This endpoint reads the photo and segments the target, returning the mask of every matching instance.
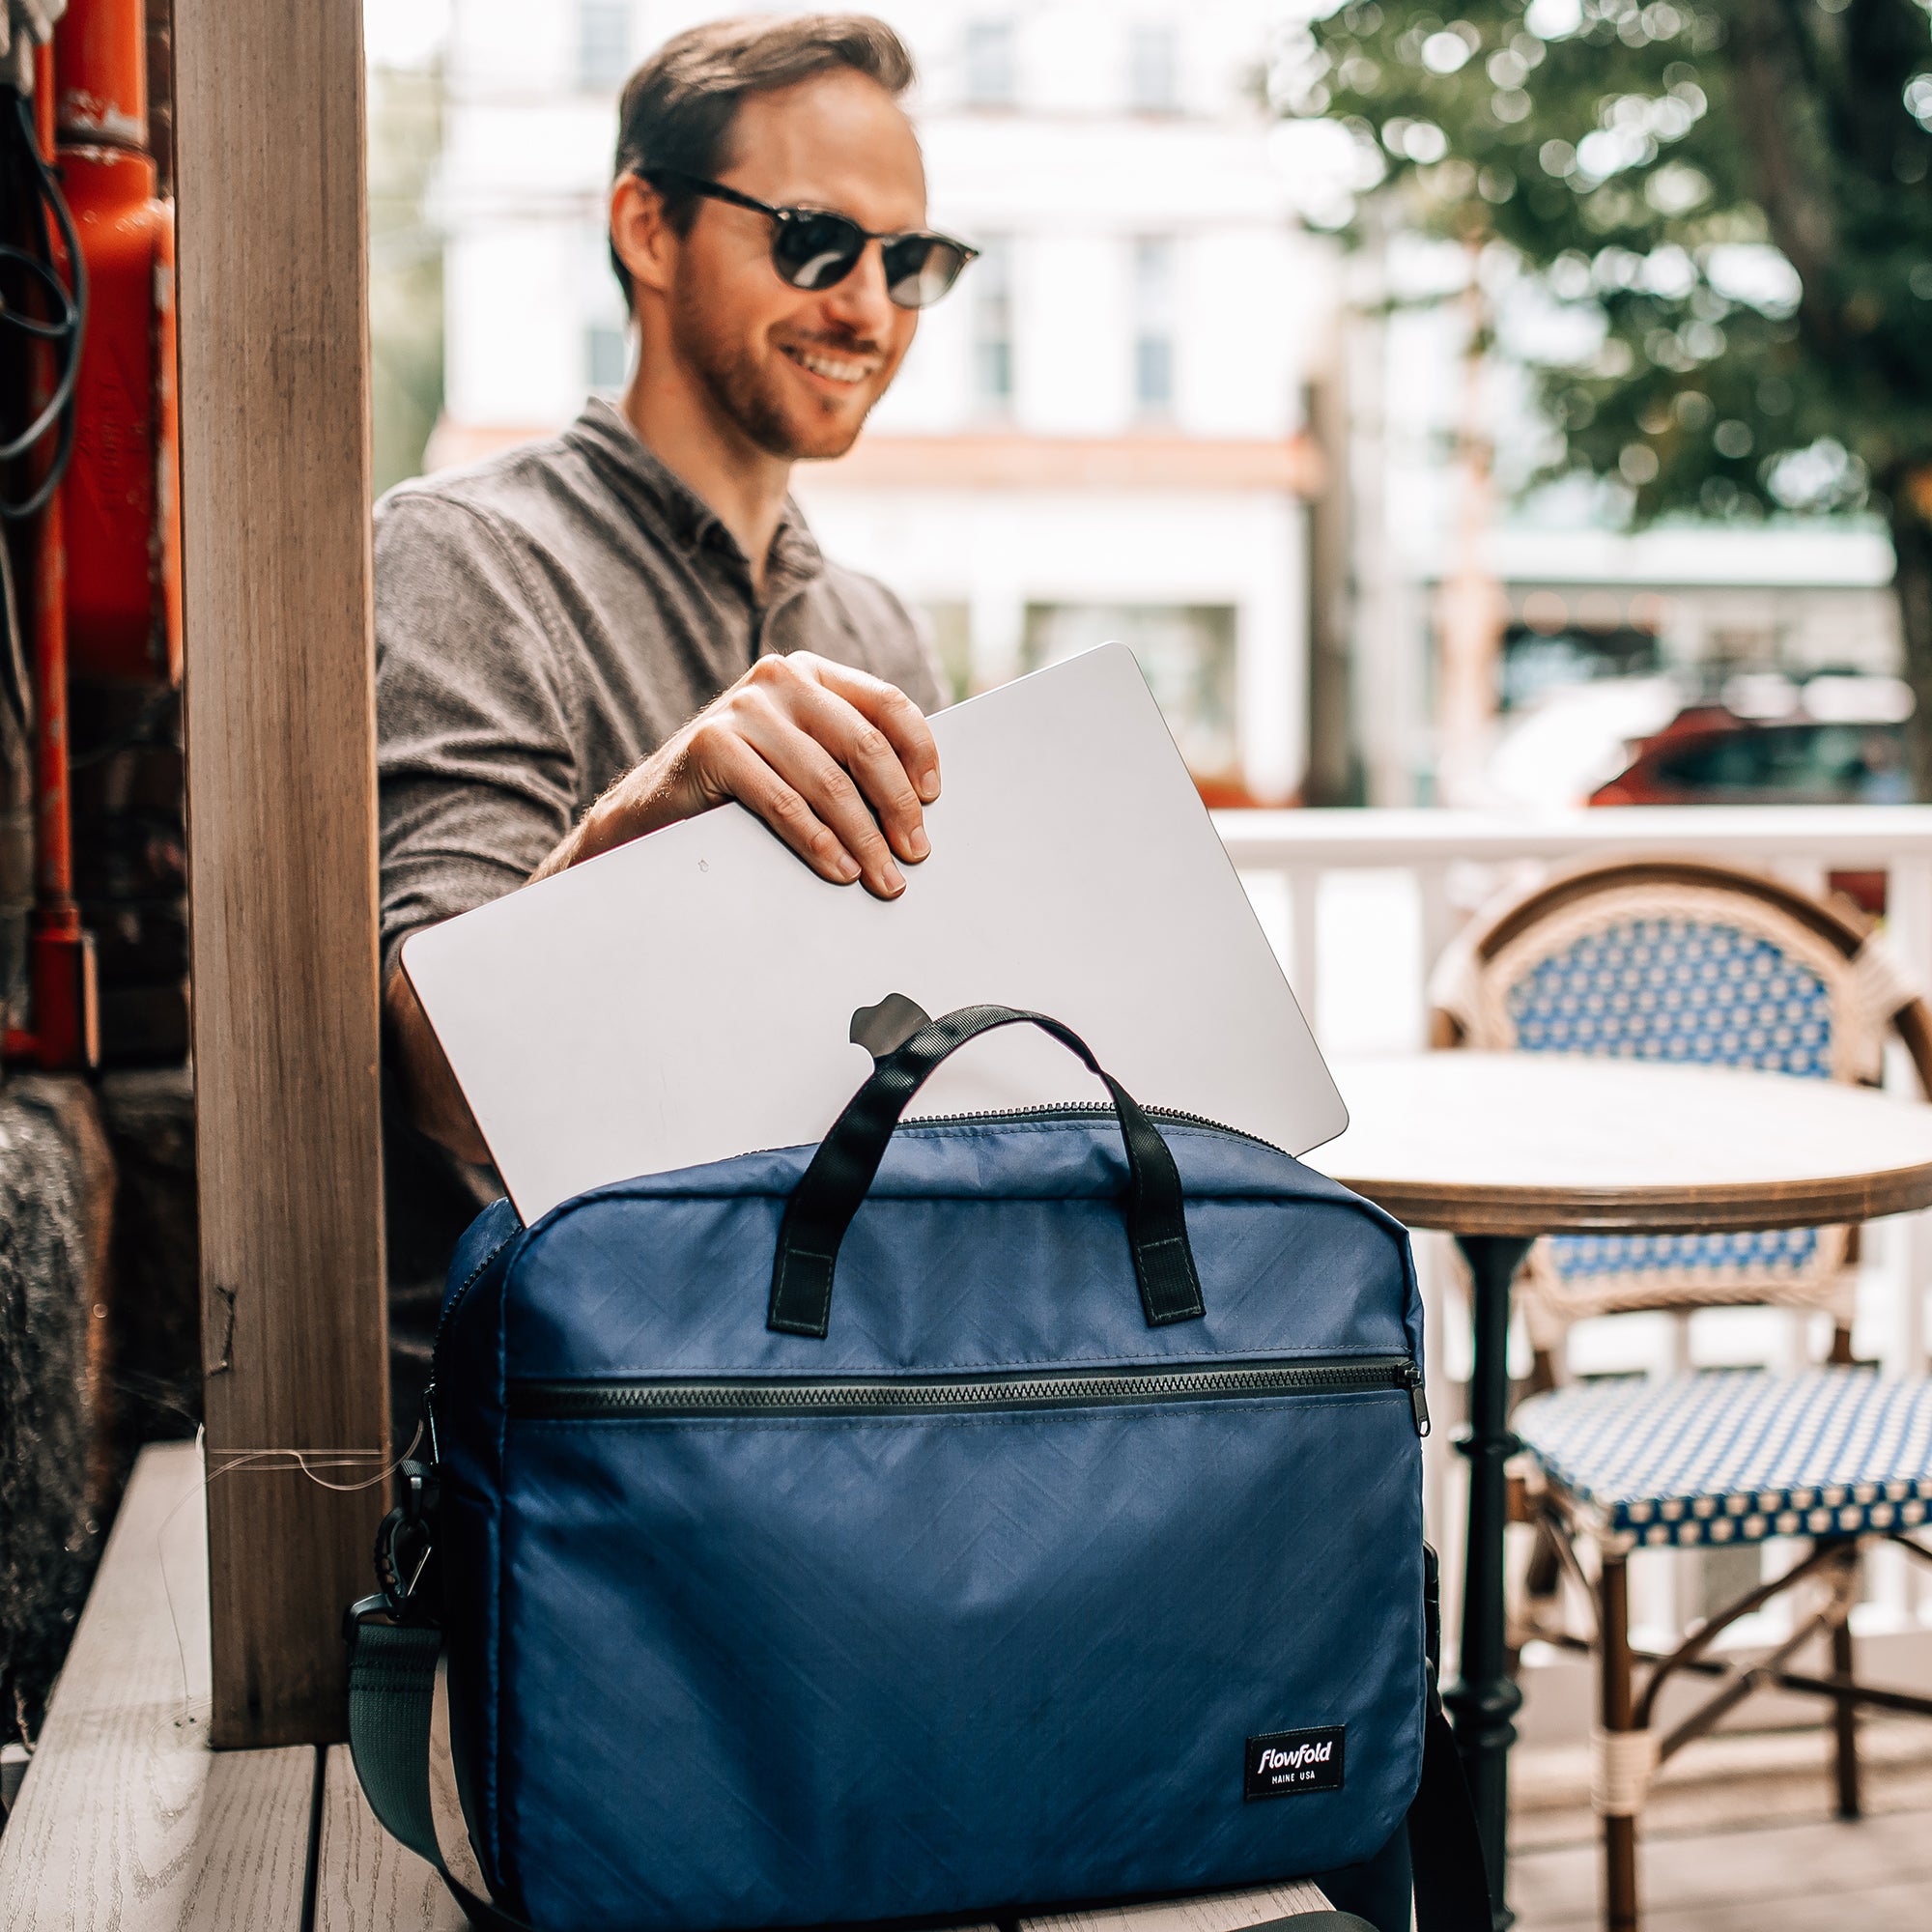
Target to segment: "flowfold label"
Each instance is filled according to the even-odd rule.
[[[1343,1785],[1346,1725],[1279,1732],[1247,1739],[1244,1765],[1244,1800],[1269,1799],[1310,1792],[1340,1789]]]

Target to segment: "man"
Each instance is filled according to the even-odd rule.
[[[887,26],[866,17],[713,23],[671,40],[626,85],[611,210],[611,247],[638,328],[638,366],[617,407],[595,398],[563,437],[391,494],[378,510],[376,546],[383,964],[389,1074],[414,1129],[392,1115],[387,1135],[397,1440],[410,1439],[444,1264],[456,1233],[486,1197],[463,1180],[487,1154],[396,960],[408,933],[731,797],[741,801],[820,874],[893,898],[928,848],[921,809],[939,796],[938,759],[922,713],[940,697],[933,668],[904,610],[884,586],[824,563],[785,492],[794,461],[842,455],[904,358],[923,304],[945,293],[973,251],[924,230],[923,167],[899,99],[913,78],[911,59]],[[1336,1894],[1384,1904],[1383,1932],[1407,1927],[1406,1865],[1398,1847]]]
[[[927,848],[920,808],[938,794],[937,757],[921,713],[939,697],[930,661],[902,607],[881,585],[825,565],[785,492],[794,461],[842,455],[910,348],[921,303],[943,292],[973,251],[923,233],[924,185],[918,142],[898,101],[914,73],[892,30],[862,16],[712,23],[670,41],[627,84],[610,209],[611,249],[639,330],[638,367],[618,406],[595,398],[563,437],[390,495],[377,515],[384,999],[394,1061],[417,1125],[470,1161],[485,1153],[396,960],[407,933],[727,798],[739,798],[822,875],[892,897]],[[815,224],[802,211],[834,210],[859,223]]]
[[[391,1278],[424,1303],[476,1196],[459,1165],[436,1158],[394,1115],[468,1164],[488,1156],[397,960],[406,935],[647,832],[735,797],[823,876],[892,898],[928,848],[921,809],[939,794],[938,759],[922,713],[940,699],[932,660],[901,604],[880,584],[825,563],[786,492],[792,464],[846,451],[912,344],[920,306],[945,292],[974,251],[924,230],[924,181],[919,144],[898,101],[914,77],[907,51],[885,24],[860,15],[715,22],[674,38],[625,87],[610,215],[611,251],[638,330],[636,372],[616,404],[595,397],[563,436],[389,494],[376,514],[376,575],[384,994],[391,1095]],[[422,1350],[406,1347],[397,1365],[399,1412],[412,1412]]]

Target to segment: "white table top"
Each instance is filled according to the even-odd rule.
[[[1465,1234],[1526,1236],[1561,1232],[1711,1232],[1855,1222],[1932,1205],[1932,1106],[1833,1082],[1722,1068],[1568,1055],[1453,1051],[1336,1061],[1332,1068],[1350,1113],[1351,1126],[1307,1160],[1413,1224]]]

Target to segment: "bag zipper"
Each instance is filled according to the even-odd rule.
[[[1201,1369],[1104,1369],[1055,1375],[1018,1373],[913,1380],[882,1378],[718,1378],[676,1380],[638,1378],[512,1380],[507,1392],[509,1415],[523,1420],[740,1419],[799,1414],[832,1416],[916,1414],[1121,1406],[1283,1395],[1407,1392],[1418,1435],[1428,1435],[1430,1423],[1421,1372],[1406,1356],[1329,1361],[1233,1363]]]
[[[938,1115],[918,1115],[901,1122],[900,1131],[934,1125],[1049,1120],[1114,1120],[1118,1117],[1112,1103],[1089,1102],[1064,1102],[1014,1108],[973,1110]],[[1143,1110],[1155,1122],[1208,1129],[1280,1152],[1286,1151],[1262,1137],[1193,1113],[1151,1105]]]

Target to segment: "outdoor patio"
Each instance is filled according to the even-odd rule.
[[[1503,1932],[1932,1932],[1932,593],[1926,3],[1715,10],[1611,0],[1434,15],[1415,6],[1183,6],[886,7],[919,46],[936,236],[850,202],[835,256],[784,245],[848,205],[843,187],[718,185],[756,145],[670,158],[624,76],[673,10],[616,0],[520,11],[474,0],[0,0],[19,179],[0,175],[1,320],[33,335],[0,388],[9,684],[0,726],[0,993],[11,1108],[46,1116],[34,1148],[0,1117],[16,1200],[59,1208],[50,1245],[6,1215],[2,1367],[0,1557],[0,1932],[461,1932],[440,1878],[377,1822],[347,1747],[343,1605],[371,1587],[371,1540],[407,1445],[388,1402],[393,1311],[435,1304],[449,1239],[406,1268],[391,1098],[412,1087],[376,972],[392,922],[395,713],[373,675],[440,611],[400,620],[368,513],[388,487],[561,426],[587,385],[614,386],[639,451],[702,497],[750,568],[724,681],[799,639],[767,627],[768,527],[739,529],[661,406],[668,371],[707,421],[723,398],[668,317],[730,333],[696,243],[668,308],[609,224],[611,110],[625,127],[615,194],[668,228],[772,218],[770,303],[833,321],[873,245],[899,310],[981,265],[855,455],[801,472],[815,541],[905,605],[958,700],[1108,638],[1134,649],[1190,777],[1220,836],[1355,1121],[1335,1140],[1201,1109],[1307,1158],[1415,1231],[1400,1356],[1261,1371],[1278,1389],[1406,1397],[1399,1553],[1440,1552],[1441,1675]],[[1497,895],[1600,891],[1548,872],[1594,861],[1783,900],[1803,942],[1747,975],[1739,927],[1643,906],[1642,954],[1571,952],[1542,1012],[1705,1009],[1690,1026],[1479,1028],[1440,969],[1505,958]],[[1162,1770],[1053,1836],[1074,1882],[959,1885],[939,1897],[1101,1895],[1155,1805],[1184,1821]],[[1326,1901],[1295,1885],[1019,1922],[1000,1932],[1236,1932]],[[574,1642],[583,1674],[512,1743],[527,1789],[569,1707],[625,1681],[596,1651],[640,1594],[627,1573]],[[614,1845],[639,1839],[651,1724],[611,1720],[611,1752],[578,1760]],[[1537,1332],[1536,1269],[1603,1274],[1705,1275],[1675,1300],[1572,1300],[1554,1341]],[[1599,1431],[1650,1463],[1560,1466],[1540,1420],[1600,1401],[1659,1410]],[[1252,1542],[1322,1458],[1297,1449],[1230,1516]],[[474,1887],[440,1707],[432,1770],[445,1859]],[[1254,1860],[1157,1866],[1165,1886],[1330,1859],[1258,1834]],[[779,440],[763,428],[710,452],[776,501]],[[1282,1703],[1278,1599],[1257,1593],[1256,1677]],[[1225,1025],[1254,1084],[1298,1098],[1305,1075]],[[1276,1018],[1294,1017],[1196,818]],[[706,1841],[701,1825],[634,1858],[636,1890]],[[961,1759],[955,1699],[904,1789]],[[1345,1578],[1377,1543],[1358,1519],[1309,1508],[1336,1529]],[[1050,1698],[979,1733],[1037,1751]],[[1833,1387],[1831,1426],[1784,1426],[1797,1385]],[[1207,1732],[1198,1684],[1139,1735]],[[807,1833],[834,1878],[903,1874]],[[567,1005],[543,985],[497,1031],[522,1039]],[[1321,207],[1309,135],[1354,160]],[[1264,1280],[1342,1281],[1282,1243]],[[11,1615],[18,1547],[55,1579]],[[1684,988],[1726,977],[1776,988],[1712,1007]],[[836,329],[797,379],[845,385]],[[610,795],[573,729],[579,810]],[[1234,1004],[1185,978],[1168,1005],[1191,1016]],[[1419,1685],[1418,1642],[1360,1643]],[[981,1822],[961,1838],[1011,1850],[1028,1832]],[[1487,1011],[1530,984],[1495,967]],[[868,1745],[862,1695],[829,1698]],[[1168,1253],[1189,1244],[1171,1176]],[[555,761],[550,727],[505,743]]]

